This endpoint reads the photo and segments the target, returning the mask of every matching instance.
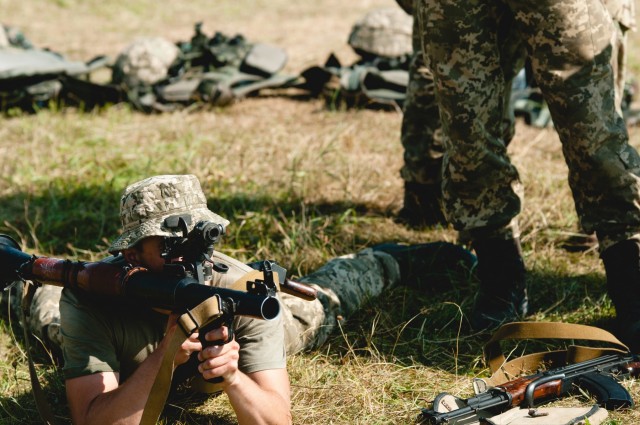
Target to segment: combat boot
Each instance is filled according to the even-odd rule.
[[[620,339],[635,353],[640,352],[640,299],[637,295],[640,287],[640,241],[630,239],[618,243],[606,249],[601,255],[606,272],[608,293],[616,309],[616,322]]]
[[[525,281],[526,274],[519,239],[506,239],[488,238],[475,240],[473,244],[478,260],[477,274],[479,281],[479,289],[471,315],[471,327],[476,330],[489,330],[497,327],[504,323],[516,321],[528,313],[528,300]]]
[[[446,220],[440,206],[440,201],[442,197],[440,187],[435,184],[425,184],[413,182],[405,182],[404,189],[404,199],[402,209],[398,212],[397,221],[411,227],[425,227],[440,224],[446,224]]]
[[[372,246],[372,250],[385,252],[393,257],[399,265],[401,283],[417,289],[442,292],[452,289],[454,282],[464,284],[468,282],[476,264],[476,257],[469,251],[458,245],[446,242],[434,242],[425,244],[405,245],[393,243],[388,243]]]

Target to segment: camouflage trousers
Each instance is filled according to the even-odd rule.
[[[461,2],[450,0],[419,0],[417,12],[425,49],[433,73],[445,138],[445,153],[443,159],[443,198],[448,219],[457,229],[505,237],[518,235],[516,217],[521,208],[523,191],[518,172],[507,155],[501,125],[504,114],[504,94],[508,87],[497,39],[501,28],[498,17],[509,13],[514,19],[513,27],[521,36],[527,48],[535,79],[544,95],[560,138],[569,172],[569,182],[583,229],[587,232],[597,231],[601,251],[619,241],[638,236],[640,229],[640,158],[635,149],[629,146],[625,123],[617,112],[611,58],[615,34],[613,22],[600,0],[554,0],[543,2],[480,0]]]
[[[614,74],[616,101],[616,105],[621,106],[626,81],[627,47],[627,31],[636,29],[635,6],[635,0],[602,0],[615,25],[615,40],[613,46],[611,62]]]
[[[384,290],[400,283],[400,269],[395,259],[386,253],[366,249],[357,253],[335,258],[313,273],[298,280],[312,286],[318,290],[317,300],[312,302],[307,301],[283,293],[282,300],[285,307],[285,338],[288,354],[316,348],[324,344],[340,323],[348,318],[367,301],[382,294]]]
[[[285,341],[287,354],[320,347],[336,328],[339,322],[349,317],[366,301],[381,294],[384,289],[400,283],[400,272],[398,264],[390,255],[383,252],[366,249],[357,253],[335,258],[313,273],[298,280],[314,286],[318,292],[317,300],[309,301],[284,293],[279,293],[285,330]],[[53,351],[61,352],[61,348],[64,343],[60,330],[59,304],[62,288],[50,285],[44,285],[36,290],[26,324],[32,333],[44,342],[47,347]],[[231,265],[230,269],[246,272],[253,270],[245,264],[223,254],[217,252],[213,254],[215,260]],[[228,286],[244,274],[232,274],[222,275],[214,282],[215,285]],[[19,312],[22,289],[22,285],[18,285],[19,293],[11,298],[12,308],[15,312]]]
[[[401,130],[401,142],[404,149],[404,164],[400,171],[402,179],[406,182],[413,182],[426,185],[440,185],[444,145],[438,106],[435,95],[433,75],[428,64],[427,58],[421,49],[423,41],[418,19],[414,19],[412,38],[414,52],[409,65],[409,81],[403,109],[403,116]],[[512,20],[508,15],[503,18],[502,25],[504,29],[500,34],[500,46],[505,80],[512,81],[523,66],[526,56],[524,45],[516,33],[510,31]],[[507,143],[512,139],[515,129],[513,111],[510,104],[510,84],[504,94],[503,140]]]

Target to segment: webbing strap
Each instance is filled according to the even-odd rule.
[[[169,391],[174,369],[174,358],[177,351],[188,336],[221,315],[222,313],[218,297],[209,297],[193,309],[179,317],[177,328],[164,354],[161,365],[144,408],[143,414],[140,425],[155,425],[164,407]]]
[[[140,425],[155,425],[164,407],[170,387],[174,369],[173,364],[175,354],[187,337],[196,331],[219,317],[223,313],[216,297],[210,297],[191,310],[181,316],[178,320],[178,326],[164,354],[161,365],[144,408]],[[247,281],[264,280],[264,272],[252,270],[233,283],[229,288],[241,291],[247,291]],[[200,389],[204,392],[213,392],[217,389],[214,384],[205,385],[204,380]],[[274,271],[274,281],[278,279],[277,273]]]
[[[521,374],[534,371],[543,363],[551,364],[555,367],[579,362],[613,353],[629,353],[628,347],[607,331],[599,328],[585,325],[556,322],[515,322],[506,324],[497,330],[484,347],[484,354],[485,362],[489,365],[492,375],[489,379],[484,380],[489,384],[495,386],[508,381]],[[501,341],[516,339],[572,339],[605,342],[613,345],[616,347],[601,348],[572,345],[566,350],[543,352],[530,354],[508,361],[502,352]]]
[[[32,385],[32,393],[34,397],[39,414],[44,424],[53,425],[56,423],[49,403],[40,384],[33,361],[31,353],[30,337],[28,327],[27,317],[30,311],[30,307],[37,287],[30,283],[24,282],[22,296],[20,313],[21,317],[23,331],[25,348],[27,355],[30,378]]]

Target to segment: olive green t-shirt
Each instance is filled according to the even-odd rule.
[[[167,317],[147,307],[135,305],[129,300],[116,300],[84,293],[64,288],[60,303],[61,325],[63,340],[64,365],[63,370],[66,379],[102,372],[118,372],[123,383],[135,370],[158,346],[166,329]],[[234,321],[235,340],[240,344],[239,369],[245,373],[249,373],[272,369],[282,369],[286,367],[284,332],[281,316],[269,321],[240,317],[236,317]],[[217,282],[217,286],[224,286],[250,269],[243,264],[231,259],[230,275]],[[120,262],[111,258],[108,262]]]

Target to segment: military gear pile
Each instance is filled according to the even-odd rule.
[[[300,86],[315,95],[323,95],[329,107],[364,107],[401,108],[404,101],[409,80],[409,62],[413,54],[412,41],[413,18],[398,8],[383,8],[371,11],[354,25],[348,39],[348,43],[361,58],[349,66],[343,66],[332,53],[323,66],[310,67],[300,74],[305,80]]]
[[[32,112],[48,106],[67,94],[65,83],[65,78],[86,78],[92,71],[104,65],[104,57],[99,56],[86,63],[67,60],[61,55],[49,50],[35,48],[29,40],[16,28],[0,25],[0,110],[5,111],[17,108]]]
[[[0,26],[0,109],[5,112],[18,108],[32,112],[48,106],[51,102],[88,109],[123,102],[130,103],[135,109],[146,112],[160,112],[205,105],[226,106],[236,99],[256,94],[262,89],[292,86],[297,77],[280,74],[288,59],[286,52],[277,46],[249,42],[241,35],[230,37],[217,31],[211,38],[203,33],[198,22],[193,37],[188,41],[173,43],[160,37],[149,37],[136,39],[120,53],[114,63],[103,55],[86,63],[70,61],[59,54],[49,50],[34,48],[22,33],[12,28]],[[112,68],[112,77],[108,83],[92,82],[90,78],[93,71],[106,67]]]
[[[261,43],[250,43],[241,34],[230,37],[219,32],[209,37],[202,32],[200,22],[195,27],[195,33],[190,41],[177,43],[177,52],[174,60],[167,66],[168,61],[174,54],[173,49],[166,48],[159,54],[154,49],[140,48],[135,45],[121,55],[114,70],[114,84],[122,84],[130,101],[140,109],[146,111],[164,111],[177,109],[192,105],[206,105],[225,106],[237,99],[256,94],[262,89],[287,87],[292,85],[298,77],[279,74],[288,60],[286,52],[277,46]],[[166,76],[160,80],[156,78],[166,66]]]

